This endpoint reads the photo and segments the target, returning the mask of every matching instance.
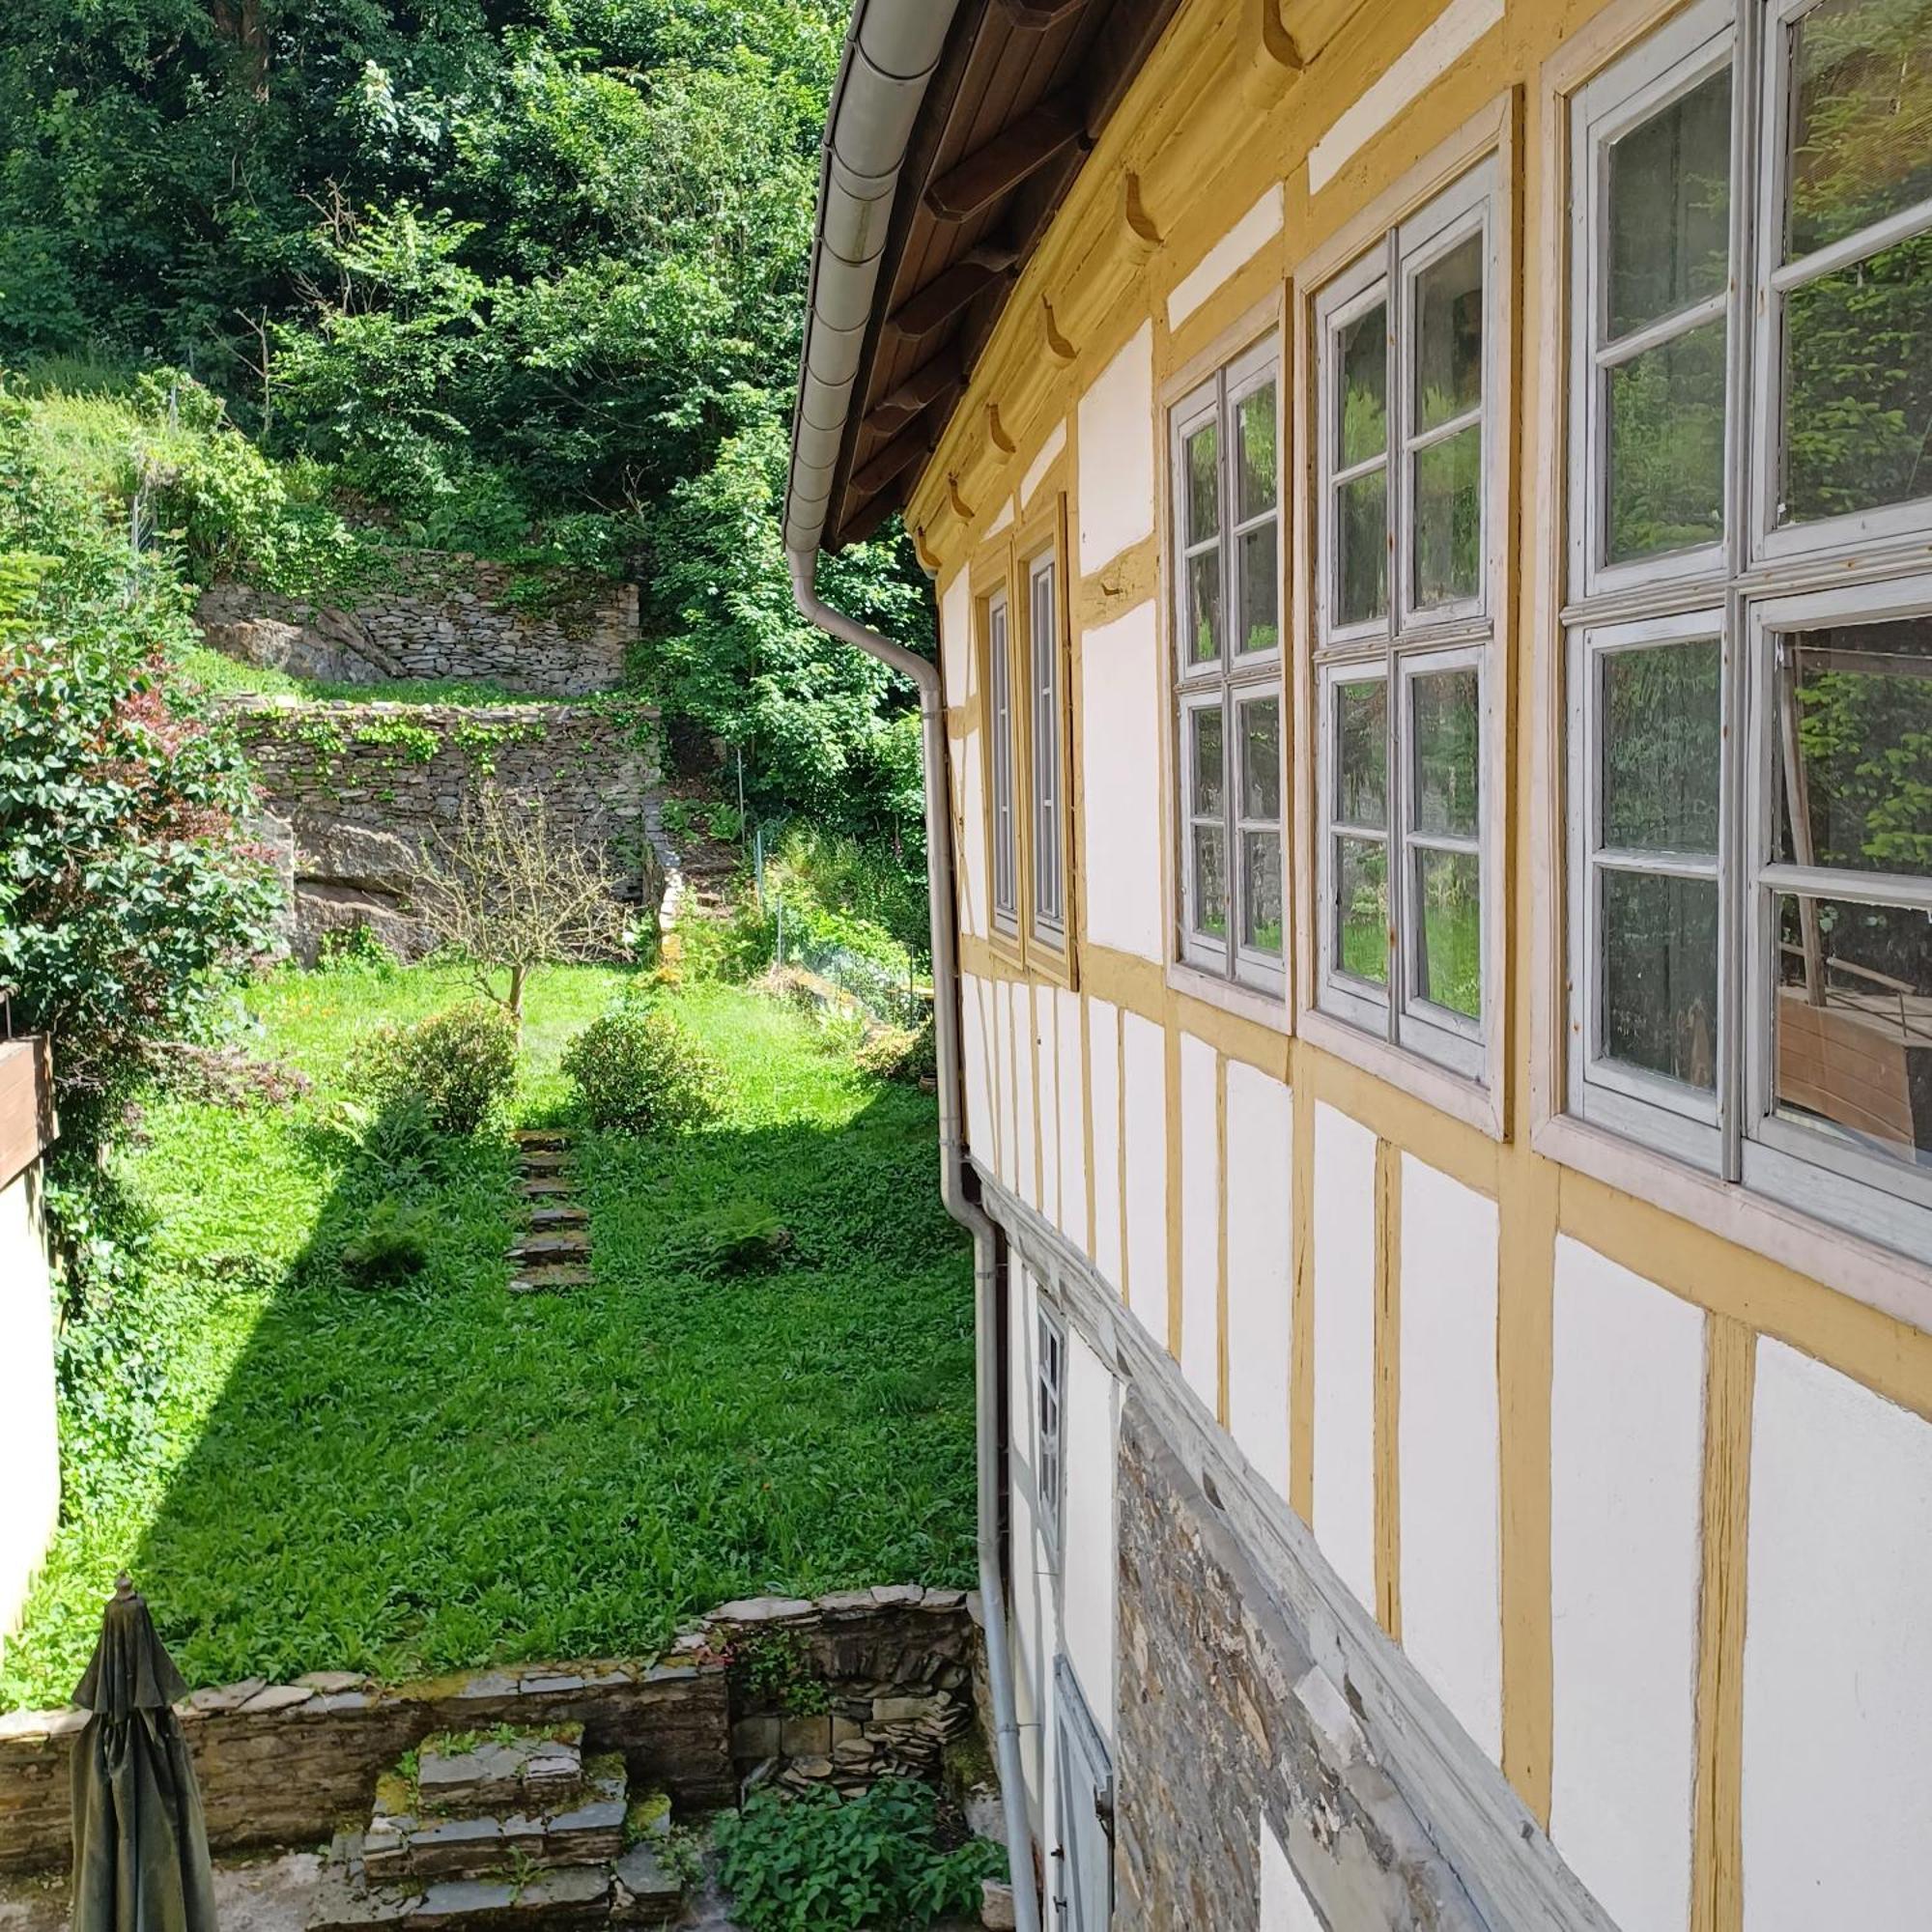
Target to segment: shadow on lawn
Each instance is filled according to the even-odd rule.
[[[691,1611],[767,1589],[810,1592],[892,1579],[969,1583],[972,1535],[972,1305],[967,1253],[935,1199],[932,1104],[907,1090],[882,1089],[846,1123],[723,1127],[664,1141],[580,1138],[580,1196],[592,1209],[595,1280],[564,1294],[511,1296],[505,1257],[515,1210],[513,1153],[505,1143],[483,1140],[404,1177],[361,1147],[318,1143],[341,1175],[153,1520],[133,1563],[174,1656],[195,1685],[347,1667],[394,1680],[495,1661],[649,1652]],[[428,1268],[402,1288],[360,1290],[344,1282],[339,1254],[385,1192],[425,1204],[438,1223]],[[783,1231],[749,1271],[721,1258],[719,1233],[750,1223]]]

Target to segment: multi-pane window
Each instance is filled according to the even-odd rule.
[[[1477,1079],[1483,1074],[1486,1014],[1484,907],[1489,858],[1482,779],[1492,619],[1487,522],[1492,456],[1492,166],[1485,164],[1400,226],[1323,290],[1316,302],[1319,471],[1316,643],[1319,692],[1318,996],[1321,1009]]]
[[[1058,1555],[1061,1538],[1063,1471],[1063,1420],[1065,1341],[1059,1324],[1041,1308],[1037,1320],[1037,1366],[1036,1455],[1038,1527],[1050,1556]]]
[[[1278,348],[1271,337],[1250,349],[1179,403],[1172,414],[1177,670],[1179,949],[1182,961],[1270,993],[1284,990],[1284,901],[1281,570]]]
[[[1570,1111],[1924,1258],[1932,1258],[1932,582],[1922,567],[1932,518],[1932,0],[1703,0],[1590,84],[1573,105],[1575,373],[1568,674],[1570,812]]]
[[[1061,978],[1067,972],[1069,836],[1065,619],[1060,504],[1056,497],[1048,512],[985,560],[980,569],[980,632],[982,652],[987,786],[986,825],[992,929],[1021,963],[1039,965]]]

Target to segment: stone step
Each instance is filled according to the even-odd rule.
[[[574,1165],[574,1157],[567,1149],[542,1150],[524,1151],[520,1156],[520,1166],[526,1176],[563,1173]]]
[[[539,1206],[530,1209],[526,1217],[528,1226],[534,1230],[548,1230],[587,1225],[590,1217],[588,1208],[580,1205],[565,1204]]]
[[[523,1269],[509,1281],[509,1292],[516,1293],[531,1293],[556,1292],[589,1285],[592,1279],[590,1267],[582,1264],[556,1264]]]
[[[525,1267],[586,1260],[590,1252],[591,1240],[587,1231],[566,1230],[560,1232],[534,1234],[523,1237],[511,1250],[511,1259]]]
[[[521,1183],[520,1191],[524,1198],[537,1200],[574,1195],[576,1189],[574,1180],[560,1176],[538,1176],[525,1179]]]
[[[374,1884],[478,1876],[511,1867],[523,1872],[609,1863],[623,1853],[627,1779],[621,1756],[594,1758],[582,1767],[582,1783],[546,1809],[537,1807],[530,1793],[516,1809],[438,1816],[402,1779],[385,1779],[360,1849],[364,1874]]]
[[[515,1130],[512,1137],[521,1150],[535,1151],[561,1151],[570,1145],[571,1137],[568,1130],[525,1128]]]
[[[506,1806],[521,1811],[541,1813],[576,1797],[584,1786],[581,1725],[566,1725],[552,1731],[512,1732],[472,1741],[444,1734],[426,1740],[418,1749],[415,1788],[423,1811],[440,1816],[478,1815]]]

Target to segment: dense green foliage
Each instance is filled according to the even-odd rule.
[[[716,1115],[721,1069],[669,1010],[633,1002],[601,1016],[567,1045],[560,1069],[576,1090],[585,1118],[595,1130],[637,1134],[669,1131],[700,1123]]]
[[[358,1059],[358,1079],[363,1092],[383,1109],[418,1107],[438,1133],[467,1136],[478,1132],[516,1083],[519,1040],[515,1022],[499,1006],[469,1000],[409,1025],[384,1027],[369,1037]]]
[[[778,520],[825,104],[839,52],[847,0],[441,0],[427,9],[390,0],[122,0],[77,13],[62,0],[23,0],[0,16],[0,360],[39,359],[73,414],[117,402],[71,391],[127,387],[128,369],[192,368],[191,428],[218,406],[246,434],[195,440],[151,468],[190,485],[195,514],[156,509],[197,560],[304,588],[367,559],[343,556],[342,519],[416,543],[638,576],[644,588],[647,648],[638,671],[673,727],[742,750],[750,799],[764,814],[805,811],[850,833],[901,835],[917,823],[917,746],[904,687],[792,612]],[[856,611],[930,649],[931,599],[896,531],[828,565],[828,584]]]
[[[397,1144],[350,1100],[357,1037],[443,1009],[464,987],[454,967],[279,972],[246,995],[266,1049],[302,1067],[315,1089],[285,1107],[159,1099],[111,1171],[147,1232],[128,1376],[160,1364],[110,1455],[77,1447],[74,1410],[63,1405],[69,1461],[65,1520],[0,1675],[0,1706],[58,1704],[76,1682],[118,1567],[137,1575],[174,1656],[196,1685],[344,1666],[396,1678],[512,1659],[649,1654],[692,1612],[742,1595],[808,1593],[909,1578],[963,1587],[972,1579],[972,1300],[965,1254],[931,1187],[932,1101],[826,1058],[781,1005],[730,987],[689,987],[670,1004],[722,1066],[718,1123],[672,1139],[580,1134],[577,1171],[594,1239],[594,1281],[565,1295],[506,1293],[516,1168],[499,1136]],[[531,983],[514,1121],[554,1122],[570,1106],[558,1053],[635,976],[572,966],[540,972]],[[429,1219],[421,1272],[374,1293],[350,1284],[341,1263],[390,1196]],[[781,1266],[750,1272],[724,1249],[754,1213],[786,1233]]]
[[[980,1904],[981,1880],[1006,1871],[1004,1850],[987,1840],[969,1839],[949,1849],[940,1835],[937,1796],[928,1786],[887,1778],[848,1800],[823,1788],[790,1799],[760,1790],[736,1813],[722,1814],[713,1830],[735,1919],[752,1932],[917,1932],[943,1916],[975,1912]]]

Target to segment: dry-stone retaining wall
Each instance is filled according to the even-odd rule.
[[[318,1673],[275,1687],[257,1681],[193,1692],[180,1707],[214,1848],[319,1843],[343,1822],[366,1823],[378,1777],[434,1732],[582,1724],[584,1751],[622,1752],[635,1789],[660,1787],[682,1808],[729,1804],[750,1778],[855,1785],[889,1773],[932,1771],[944,1744],[971,1725],[980,1648],[974,1604],[960,1592],[906,1584],[804,1600],[759,1599],[724,1605],[655,1662],[524,1664],[387,1689],[349,1673]],[[69,1754],[87,1714],[69,1710],[0,1716],[0,1872],[62,1863],[70,1854]]]
[[[576,573],[519,570],[463,554],[397,549],[384,552],[382,579],[336,605],[282,596],[235,582],[218,582],[202,595],[196,613],[207,642],[226,656],[319,681],[377,684],[395,678],[490,680],[510,691],[555,696],[582,696],[617,687],[639,627],[639,587]]]
[[[541,704],[472,707],[320,701],[258,697],[226,703],[254,768],[266,816],[254,829],[275,857],[293,890],[295,952],[311,963],[326,933],[364,924],[406,958],[421,952],[426,939],[412,913],[412,891],[421,853],[440,829],[454,827],[480,786],[496,785],[514,798],[542,798],[553,829],[602,854],[625,896],[654,914],[661,889],[653,846],[658,806],[650,708]]]

